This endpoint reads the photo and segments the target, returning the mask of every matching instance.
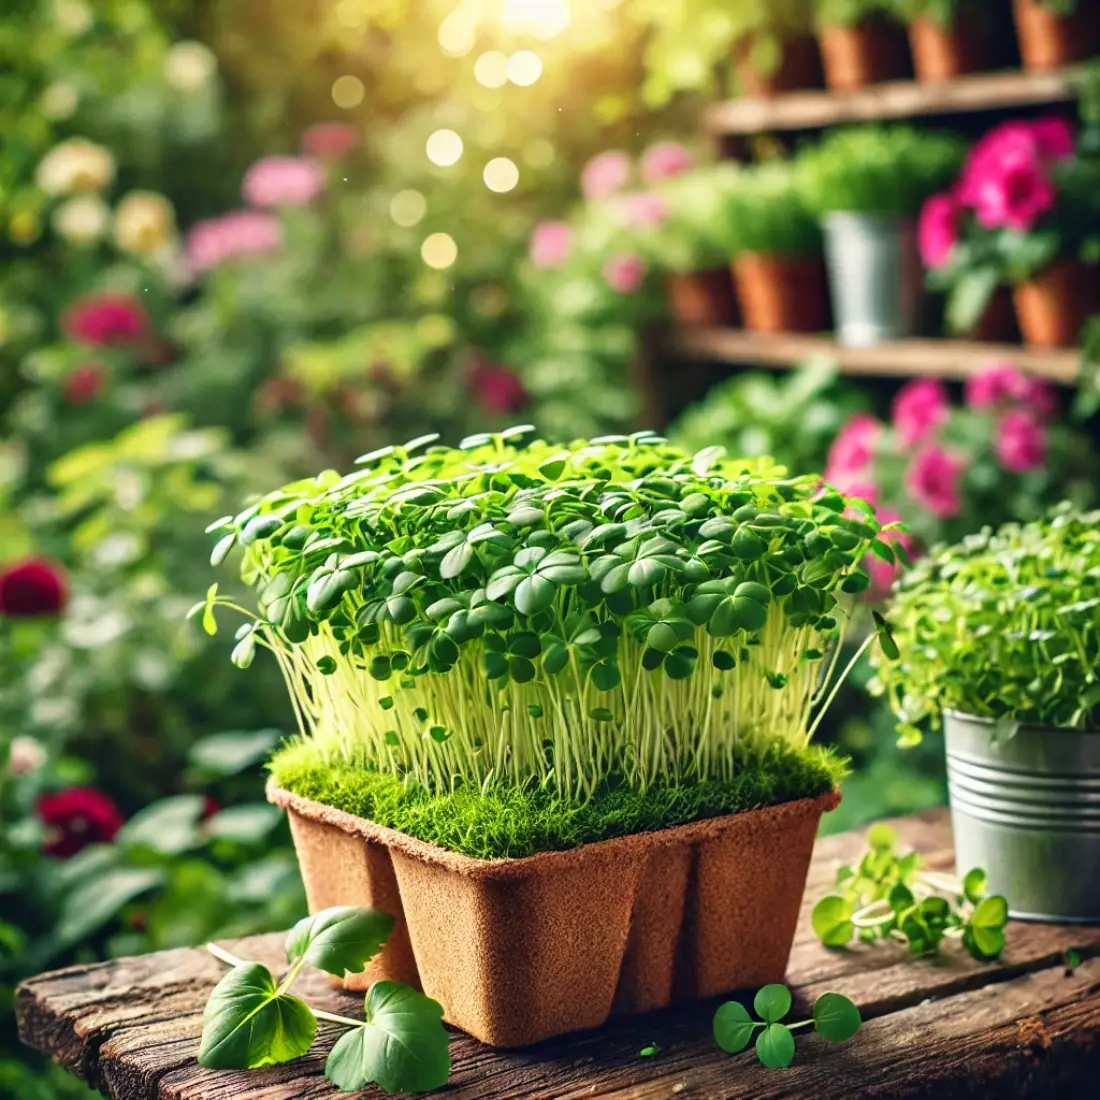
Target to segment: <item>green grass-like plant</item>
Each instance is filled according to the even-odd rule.
[[[288,486],[211,527],[219,534],[214,563],[243,546],[242,576],[256,588],[258,610],[238,632],[233,661],[247,667],[260,645],[272,650],[287,681],[303,736],[319,764],[391,773],[435,792],[540,785],[582,803],[614,780],[640,792],[664,783],[735,782],[743,761],[763,759],[773,744],[804,750],[844,674],[833,675],[848,619],[844,598],[870,583],[861,562],[868,553],[895,560],[869,507],[822,487],[817,476],[790,478],[768,461],[732,462],[717,448],[690,456],[650,433],[557,445],[522,441],[529,428],[469,438],[457,449],[435,446],[431,437],[362,457],[360,470],[343,477],[332,471]],[[216,631],[214,585],[200,610],[207,630]]]
[[[807,206],[798,185],[793,163],[776,160],[745,168],[739,173],[736,185],[727,191],[722,216],[722,225],[729,252],[734,255],[748,253],[794,256],[813,256],[822,253],[821,231],[816,216]]]
[[[1049,516],[1026,525],[1008,524],[995,533],[987,529],[923,558],[901,581],[888,616],[903,657],[897,662],[879,662],[871,689],[884,692],[900,722],[902,740],[919,741],[924,721],[937,725],[944,709],[1001,721],[1096,729],[1100,714],[1100,511],[1082,513],[1063,503]]]
[[[918,131],[908,126],[861,126],[835,130],[816,144],[805,147],[798,156],[797,173],[801,196],[809,209],[821,215],[833,212],[852,212],[880,215],[916,216],[927,197],[950,186],[961,168],[966,150],[965,141],[953,135]]]
[[[895,6],[895,0],[815,0],[816,22],[819,27],[832,26],[853,26],[867,20],[888,18],[892,13]]]

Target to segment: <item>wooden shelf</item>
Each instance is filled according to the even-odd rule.
[[[767,131],[812,129],[850,122],[908,118],[921,115],[937,115],[1003,109],[1070,101],[1078,98],[1072,80],[1082,69],[1074,67],[1052,72],[1006,71],[976,74],[941,83],[892,82],[874,85],[853,92],[811,91],[790,93],[771,98],[744,98],[717,103],[704,112],[704,127],[712,133],[748,135]]]
[[[1076,349],[1038,350],[1014,345],[945,340],[915,339],[892,342],[864,348],[841,347],[829,336],[788,334],[768,335],[729,329],[680,330],[673,339],[672,350],[687,357],[778,368],[794,367],[810,357],[825,356],[836,361],[842,374],[874,376],[934,377],[963,380],[996,360],[1009,360],[1032,375],[1061,384],[1071,385],[1077,381],[1079,353]]]

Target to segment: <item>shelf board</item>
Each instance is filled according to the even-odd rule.
[[[892,82],[873,85],[852,92],[810,91],[789,93],[770,98],[742,98],[713,104],[704,114],[704,127],[715,134],[748,135],[767,131],[811,129],[843,123],[994,110],[1070,101],[1077,99],[1073,78],[1082,70],[1078,66],[1051,72],[1036,72],[1016,70],[975,74],[940,83]]]
[[[686,357],[777,368],[795,367],[808,358],[825,356],[835,361],[843,374],[888,377],[937,377],[947,379],[965,379],[996,360],[1009,360],[1028,373],[1058,384],[1072,385],[1077,381],[1079,353],[1076,349],[1037,350],[1016,345],[928,339],[910,339],[857,348],[839,346],[831,336],[790,334],[768,335],[729,329],[684,329],[674,335],[672,350]]]

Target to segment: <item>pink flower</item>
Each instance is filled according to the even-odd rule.
[[[624,152],[612,150],[599,154],[588,161],[582,171],[580,179],[581,191],[586,198],[602,198],[620,191],[629,181],[631,173],[631,162],[629,156]]]
[[[674,142],[660,142],[651,146],[643,153],[640,163],[641,176],[646,182],[651,183],[677,175],[690,170],[694,165],[694,159],[691,153],[681,144]]]
[[[829,449],[825,480],[846,492],[841,483],[851,484],[850,475],[862,473],[873,459],[874,446],[881,429],[881,424],[874,416],[861,412],[853,415],[841,428]]]
[[[1022,155],[1003,160],[998,168],[977,185],[974,204],[976,219],[985,228],[1009,228],[1024,232],[1029,231],[1040,216],[1053,208],[1056,198],[1056,191],[1037,159]]]
[[[997,362],[983,368],[967,380],[965,386],[965,396],[967,404],[972,408],[979,409],[992,407],[1011,401],[1019,401],[1024,397],[1028,383],[1024,375],[1016,366],[1008,362]]]
[[[529,254],[532,265],[539,269],[554,269],[562,267],[567,261],[572,251],[573,231],[568,223],[558,220],[547,220],[539,223],[535,228],[530,239]]]
[[[906,473],[906,486],[913,499],[935,516],[942,518],[951,518],[960,512],[959,480],[966,462],[958,456],[948,453],[933,443],[921,450],[913,460]]]
[[[871,578],[874,595],[877,600],[881,600],[890,591],[895,580],[904,567],[900,561],[891,564],[869,553],[863,560]],[[901,545],[908,554],[911,560],[915,555],[915,543],[911,534],[901,531],[891,531],[880,535],[883,541],[891,545]],[[883,525],[901,521],[901,516],[895,509],[883,508],[877,511],[877,520]]]
[[[342,159],[358,145],[358,133],[354,126],[340,122],[324,122],[312,125],[304,133],[301,140],[301,151],[308,156],[323,159]]]
[[[621,197],[619,215],[624,226],[639,229],[661,226],[667,219],[669,212],[667,202],[658,196],[643,194],[633,194]]]
[[[1037,378],[1025,376],[1023,392],[1019,399],[1021,404],[1041,420],[1051,420],[1059,413],[1059,401],[1055,389],[1047,383]]]
[[[529,398],[521,380],[510,368],[486,362],[478,362],[469,373],[470,385],[482,409],[489,413],[501,414],[519,412],[528,404]]]
[[[922,262],[927,269],[935,269],[943,266],[948,260],[958,238],[958,224],[959,208],[952,194],[941,193],[930,197],[925,203],[921,211],[918,228],[918,246]]]
[[[893,421],[901,444],[907,446],[921,441],[949,417],[948,395],[944,385],[939,379],[917,379],[905,384],[895,397],[892,406]]]
[[[973,206],[977,198],[977,190],[991,175],[996,174],[1002,161],[1022,156],[1035,158],[1039,157],[1038,144],[1034,132],[1028,122],[1010,121],[991,129],[973,145],[964,164],[955,192],[956,200],[962,205]]]
[[[187,240],[187,262],[193,272],[207,271],[237,257],[268,253],[275,250],[282,244],[282,229],[277,219],[271,215],[257,211],[243,210],[227,214],[220,218],[200,221],[192,227]]]
[[[320,194],[324,187],[325,179],[323,167],[314,160],[289,156],[269,156],[261,159],[252,165],[244,177],[242,192],[246,202],[257,207],[287,207],[308,205]]]
[[[1067,120],[1058,116],[1049,116],[1032,121],[1030,125],[1033,138],[1042,157],[1052,161],[1061,161],[1074,155],[1075,143],[1073,128]]]
[[[603,275],[609,286],[619,294],[630,294],[638,290],[644,283],[647,271],[646,263],[637,253],[624,253],[612,257],[604,264]]]
[[[879,487],[872,481],[866,478],[861,480],[854,477],[841,475],[841,485],[834,481],[830,482],[846,496],[860,499],[873,506],[877,503],[879,495]],[[851,515],[856,516],[854,508]]]
[[[74,341],[93,346],[112,346],[138,343],[147,335],[149,327],[148,316],[140,300],[127,295],[101,294],[82,298],[72,305],[63,319],[62,326],[67,336]]]
[[[1021,473],[1042,467],[1045,461],[1047,442],[1045,429],[1030,413],[1017,409],[1006,411],[998,424],[995,445],[997,456],[1005,469]]]
[[[93,362],[79,365],[67,375],[62,386],[62,392],[66,400],[72,405],[78,406],[89,403],[99,395],[107,374],[106,367],[102,363]]]

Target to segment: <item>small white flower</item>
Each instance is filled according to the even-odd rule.
[[[175,213],[172,204],[162,194],[146,191],[137,191],[127,194],[116,207],[114,223],[114,240],[120,250],[142,256],[152,258],[163,254],[175,235]]]
[[[59,30],[72,37],[78,37],[91,28],[94,20],[93,12],[83,0],[55,0],[54,7],[55,24]]]
[[[69,243],[77,246],[86,247],[96,244],[105,237],[110,221],[110,210],[98,195],[78,195],[66,200],[57,207],[52,216],[53,229]]]
[[[41,743],[35,738],[28,736],[18,736],[11,742],[10,749],[8,771],[14,776],[26,776],[36,771],[44,765],[47,759],[47,752]]]
[[[166,57],[163,71],[166,82],[172,87],[185,94],[195,94],[203,90],[212,80],[217,69],[217,60],[212,51],[201,42],[189,40],[177,43],[170,48]]]
[[[60,121],[69,119],[76,111],[79,101],[79,93],[73,84],[62,81],[56,81],[48,86],[43,93],[40,102],[40,106],[44,115],[51,120]]]
[[[58,196],[80,191],[100,191],[112,182],[115,172],[114,158],[108,149],[82,138],[72,138],[57,145],[47,153],[38,166],[36,172],[36,181],[39,187],[48,194]]]

